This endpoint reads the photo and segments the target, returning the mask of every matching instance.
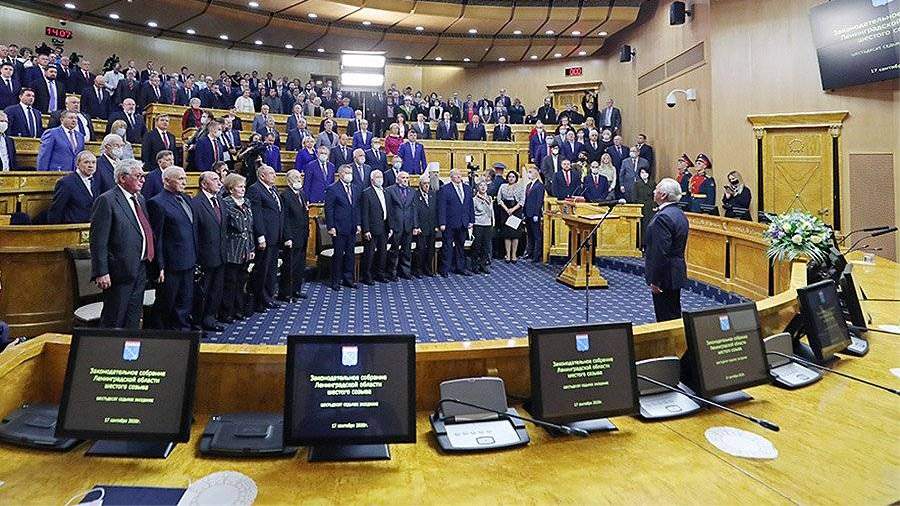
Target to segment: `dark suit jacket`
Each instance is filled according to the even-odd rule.
[[[387,154],[380,150],[378,152],[376,158],[376,153],[371,149],[365,150],[366,160],[366,164],[370,166],[371,170],[378,170],[385,172],[387,168]]]
[[[221,161],[224,148],[219,140],[212,141],[207,134],[196,141],[194,152],[194,170],[199,171],[206,171],[210,170],[215,162]],[[215,143],[215,149],[218,151],[214,151],[214,141]]]
[[[169,148],[166,147],[158,130],[153,129],[146,132],[142,141],[142,147],[141,158],[144,163],[144,170],[147,171],[157,168],[156,156],[161,151],[168,149],[174,152],[176,165],[179,163],[179,154],[180,150],[176,147],[175,140],[175,136],[170,132],[164,132],[169,142]]]
[[[439,140],[457,140],[459,136],[458,129],[456,122],[451,120],[450,124],[448,129],[446,122],[442,121],[439,122],[436,131],[436,138]]]
[[[143,243],[140,224],[120,188],[116,187],[96,197],[90,222],[90,245],[92,268],[92,280],[109,273],[113,285],[133,281],[144,267],[141,262]],[[137,195],[138,204],[142,207],[145,217],[148,213],[146,204],[142,196]]]
[[[49,110],[50,96],[46,80],[42,78],[34,83],[34,87],[35,97],[34,106],[43,113],[47,114]],[[56,93],[57,111],[65,108],[66,87],[63,81],[56,79]]]
[[[66,86],[71,92],[83,95],[83,90],[88,87],[92,86],[94,81],[95,75],[89,72],[86,78],[80,68],[78,69],[70,69],[70,73],[67,81],[65,82]],[[82,98],[82,105],[84,101]]]
[[[649,222],[646,230],[645,269],[645,279],[647,283],[655,285],[663,290],[676,290],[681,289],[686,279],[685,249],[689,230],[688,222],[682,210],[676,204],[669,204],[659,210]]]
[[[352,201],[348,198],[344,183],[339,181],[327,187],[325,193],[325,211],[326,225],[328,229],[335,228],[338,235],[351,236],[356,234],[357,226],[361,226],[360,192],[355,189],[352,193]]]
[[[0,171],[5,170],[17,170],[18,164],[17,166],[16,151],[15,144],[10,135],[4,134],[0,134],[0,140],[6,144],[7,151],[10,167],[0,167]],[[1,161],[0,165],[2,165]]]
[[[217,95],[207,88],[200,91],[197,95],[201,100],[201,108],[224,109],[229,109],[233,102],[231,104],[227,103],[226,97],[221,93]]]
[[[655,162],[653,149],[650,145],[646,144],[641,145],[639,149],[639,158],[644,158],[648,162],[651,175],[654,174]]]
[[[598,140],[596,147],[592,146],[590,142],[583,143],[583,150],[586,154],[589,162],[599,161],[605,151],[604,145]]]
[[[597,125],[600,127],[611,126],[615,131],[619,132],[621,131],[622,119],[620,109],[613,107],[611,117],[610,125],[606,125],[606,113],[607,109],[604,107],[597,112]]]
[[[198,254],[198,233],[197,220],[190,209],[191,218],[178,201],[175,194],[165,190],[148,201],[148,216],[154,233],[156,258],[155,263],[159,270],[169,270],[180,271],[194,268],[197,264]],[[185,202],[190,208],[191,200],[189,196],[182,194]]]
[[[570,184],[566,185],[565,177],[563,169],[556,172],[553,181],[553,195],[557,198],[564,198],[572,196],[578,193],[581,181],[579,175],[573,170],[570,171]]]
[[[372,168],[366,164],[363,164],[361,169],[354,161],[351,165],[353,172],[353,179],[352,183],[360,189],[360,191],[370,186],[371,186],[371,174]],[[362,170],[362,174],[360,174],[360,170]]]
[[[428,196],[427,205],[421,191],[414,191],[413,201],[417,216],[416,217],[417,223],[423,234],[433,234],[438,226],[437,215],[437,209],[438,203],[437,192],[433,190],[429,191]]]
[[[608,199],[609,189],[609,182],[605,176],[601,175],[597,175],[597,184],[594,183],[594,175],[590,173],[585,175],[582,182],[582,186],[584,189],[582,195],[588,202],[596,202]]]
[[[371,233],[374,235],[387,235],[388,222],[391,218],[391,209],[389,204],[387,191],[383,189],[385,202],[385,209],[383,210],[375,189],[370,187],[365,189],[362,193],[360,201],[360,212],[361,228],[363,233]],[[387,219],[384,218],[386,209]]]
[[[309,221],[308,200],[303,190],[297,193],[290,189],[286,189],[280,193],[284,211],[283,236],[283,242],[292,241],[292,247],[299,247],[308,240],[309,230]],[[305,252],[299,253],[305,255]]]
[[[567,141],[563,141],[560,145],[560,155],[564,158],[574,162],[578,160],[578,156],[583,149],[583,144],[577,141],[574,141],[574,148]]]
[[[12,90],[10,90],[0,78],[0,108],[4,108],[19,103],[18,94],[21,88],[20,80],[14,75],[10,78],[12,85]]]
[[[253,244],[258,244],[258,237],[265,237],[266,247],[277,247],[281,242],[281,234],[283,230],[283,212],[276,197],[258,180],[247,189],[246,198],[250,203],[253,216]]]
[[[509,125],[503,125],[497,124],[494,128],[492,139],[494,141],[511,141],[511,129]]]
[[[161,170],[157,167],[147,172],[146,178],[142,188],[141,193],[145,198],[150,199],[154,197],[163,191],[163,187]],[[145,171],[148,170],[145,166]]]
[[[7,135],[18,137],[27,137],[40,138],[43,132],[43,128],[42,124],[40,111],[35,107],[31,107],[32,124],[36,130],[35,135],[31,135],[28,129],[28,123],[25,116],[25,112],[19,103],[17,103],[8,107],[4,110],[7,114],[9,126],[8,125]]]
[[[528,191],[528,183],[526,183],[526,194],[524,208],[523,210],[525,218],[532,218],[535,216],[543,216],[545,186],[539,180],[535,180],[532,184],[530,191]]]
[[[110,113],[107,125],[106,134],[110,133],[113,122],[120,119],[126,122],[126,140],[132,144],[141,144],[147,131],[143,116],[136,112],[133,116],[134,120],[133,124],[129,122],[126,114],[123,111],[119,110]]]
[[[142,86],[139,93],[139,98],[137,101],[138,108],[142,110],[147,107],[147,105],[154,103],[165,103],[167,96],[167,88],[161,84],[159,87],[160,95],[158,98],[149,82],[145,82]]]
[[[115,93],[113,98],[116,105],[121,105],[123,101],[127,98],[133,99],[138,107],[142,106],[140,99],[141,85],[137,80],[130,82],[126,79],[123,79],[118,82]]]
[[[452,183],[446,183],[438,191],[438,222],[439,226],[445,226],[448,228],[464,228],[475,222],[473,196],[471,188],[466,184],[462,184],[464,196],[463,202],[460,202],[456,189]]]
[[[303,145],[302,143],[304,138],[311,135],[311,133],[307,131],[302,132],[296,128],[288,130],[286,145],[286,150],[291,151],[299,151],[303,149]]]
[[[98,99],[95,87],[89,86],[82,91],[81,98],[81,110],[87,112],[90,116],[101,119],[107,119],[112,107],[112,98],[105,87],[101,88],[101,99]]]
[[[325,189],[334,182],[335,174],[335,167],[331,162],[326,162],[327,175],[322,172],[320,162],[316,159],[306,164],[304,169],[305,177],[304,187],[310,202],[323,202],[325,199]]]
[[[87,188],[81,179],[81,175],[77,171],[69,174],[58,180],[55,187],[53,198],[47,214],[47,224],[86,223],[90,221],[92,209],[95,199],[101,194],[102,183],[95,173],[91,180],[91,192],[88,192]]]
[[[418,122],[411,123],[411,127],[417,134],[419,139],[431,139],[431,133],[430,124],[428,121],[424,121],[421,129]]]
[[[555,174],[561,170],[561,162],[563,158],[561,154],[556,157],[556,163],[554,163],[553,155],[546,156],[541,163],[540,172],[543,177],[543,181],[549,190],[549,195],[554,195],[554,190],[552,186],[554,181]]]
[[[202,99],[198,91],[195,86],[194,88],[190,90],[190,95],[189,97],[186,88],[179,88],[176,93],[176,104],[174,105],[188,106],[190,99],[195,98],[201,98],[201,107],[202,105]]]
[[[115,186],[114,167],[108,158],[101,153],[97,158],[97,163],[94,178],[100,180],[100,194],[107,191]]]
[[[330,154],[330,162],[336,167],[346,164],[353,164],[353,156],[352,154],[353,148],[344,146],[332,148]]]
[[[224,254],[223,250],[226,221],[225,211],[221,197],[216,196],[219,207],[220,214],[217,216],[211,202],[201,190],[190,202],[194,212],[194,218],[198,231],[198,264],[204,268],[216,268],[224,263]]]
[[[612,159],[612,163],[616,168],[617,170],[621,168],[621,162],[625,159],[629,157],[629,153],[630,151],[628,147],[623,144],[617,148],[614,144],[608,148],[607,148],[606,152],[609,153]]]
[[[487,141],[486,132],[483,124],[479,123],[477,126],[470,122],[466,126],[463,137],[463,140],[479,141]]]
[[[411,232],[414,228],[418,228],[418,219],[414,201],[416,200],[418,191],[410,187],[406,187],[406,197],[403,196],[403,189],[398,185],[393,185],[385,190],[386,196],[386,202],[389,208],[388,217],[389,227],[394,233],[403,232]]]
[[[542,105],[537,112],[537,119],[546,125],[547,124],[553,124],[557,123],[557,117],[555,109],[551,106]]]

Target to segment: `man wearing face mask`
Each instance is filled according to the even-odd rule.
[[[253,219],[253,231],[256,245],[255,264],[251,283],[254,296],[254,311],[261,313],[281,305],[273,301],[276,290],[276,270],[279,250],[282,243],[284,207],[275,187],[276,173],[272,167],[262,164],[257,169],[257,181],[246,190],[246,198],[250,203]]]
[[[282,265],[280,283],[280,300],[302,299],[308,297],[302,291],[306,268],[306,252],[308,240],[309,214],[309,202],[303,188],[304,182],[304,174],[292,168],[286,174],[286,180],[289,187],[281,192],[281,198],[284,208],[284,252],[286,257]]]
[[[391,187],[396,184],[399,173],[402,169],[403,160],[399,155],[395,155],[393,159],[391,168],[384,173],[385,183],[385,188]]]
[[[195,329],[211,331],[222,331],[225,327],[216,321],[221,304],[224,285],[225,263],[223,244],[226,231],[226,218],[223,212],[222,200],[219,194],[222,187],[221,179],[217,173],[212,171],[205,171],[200,174],[199,180],[200,190],[191,202],[198,229],[198,265],[200,269],[200,275],[195,284],[194,313],[193,325]]]
[[[338,169],[339,180],[327,187],[325,193],[325,216],[327,229],[332,238],[334,249],[334,254],[331,265],[331,290],[339,291],[341,282],[345,286],[351,288],[358,287],[353,279],[355,239],[357,234],[361,232],[360,192],[352,184],[352,167],[345,165]]]
[[[556,194],[553,185],[556,174],[561,171],[563,158],[560,154],[560,149],[558,145],[552,144],[550,150],[550,154],[542,160],[540,172],[542,179],[542,183],[546,186],[549,196],[555,196]]]
[[[374,137],[372,140],[371,149],[365,150],[365,162],[369,165],[372,170],[379,170],[384,173],[387,169],[387,155],[382,149],[383,143],[383,139],[379,137]]]
[[[538,170],[531,166],[527,171],[527,181],[525,189],[524,220],[526,225],[527,239],[526,251],[522,258],[531,258],[532,262],[537,263],[542,262],[543,232],[543,225],[542,220],[544,204],[544,197],[545,187],[540,180]]]
[[[419,187],[414,198],[414,206],[419,229],[419,233],[414,236],[415,248],[413,252],[412,273],[415,277],[427,276],[431,277],[435,276],[433,265],[435,250],[435,239],[437,228],[437,192],[431,189],[430,177],[421,176],[419,180]]]
[[[306,194],[310,202],[315,203],[320,203],[325,201],[325,189],[335,181],[335,166],[329,160],[329,148],[326,146],[319,146],[317,150],[317,159],[307,163],[304,169]]]
[[[353,159],[352,165],[353,173],[353,184],[362,190],[371,185],[370,175],[372,168],[365,163],[366,159],[363,149],[358,148],[352,151]]]
[[[100,183],[101,193],[111,189],[114,185],[114,172],[115,168],[121,160],[124,152],[123,148],[124,144],[121,137],[116,134],[107,134],[101,142],[100,151],[100,155],[97,159],[97,165],[95,177]]]
[[[384,179],[381,171],[372,170],[370,180],[370,186],[362,192],[360,201],[361,223],[364,245],[363,259],[360,270],[360,280],[367,285],[373,285],[374,281],[386,282],[387,242],[390,237],[388,225],[390,212],[386,192],[383,187]]]
[[[5,112],[0,111],[0,172],[6,171],[17,170],[16,151],[15,144],[12,139],[7,133],[9,123],[8,118]]]
[[[420,233],[414,202],[415,194],[409,186],[409,174],[402,170],[397,176],[397,183],[386,190],[387,197],[389,234],[391,247],[389,271],[392,281],[398,278],[411,279],[411,246],[413,238]]]
[[[195,165],[194,170],[203,172],[209,171],[216,162],[223,160],[224,147],[221,141],[221,131],[222,125],[219,120],[214,119],[207,124],[207,135],[202,136],[196,143],[194,151],[194,159]]]
[[[643,168],[649,172],[649,163],[644,159],[639,157],[639,151],[637,147],[631,147],[629,153],[629,158],[622,161],[618,174],[619,184],[619,198],[624,198],[630,203],[635,202],[634,185],[639,170]]]
[[[114,133],[118,134],[133,144],[140,144],[146,132],[146,127],[143,116],[139,113],[135,111],[136,104],[133,98],[125,98],[122,103],[122,109],[111,113],[107,125],[107,133]],[[115,132],[111,132],[112,124],[117,120],[124,120],[127,126],[125,133]]]
[[[94,202],[101,192],[101,181],[95,176],[96,164],[96,157],[89,151],[82,151],[76,157],[76,170],[62,178],[58,180],[54,190],[53,199],[47,214],[47,224],[86,223],[90,221],[91,211]]]
[[[457,274],[469,276],[470,272],[466,270],[465,251],[464,246],[467,235],[473,228],[475,221],[473,195],[471,188],[462,183],[462,175],[458,169],[451,169],[450,174],[451,182],[442,186],[438,193],[438,222],[442,237],[442,261],[440,270],[442,277],[448,277],[451,270]]]

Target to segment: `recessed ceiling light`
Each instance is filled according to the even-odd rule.
[[[152,28],[156,28],[158,26],[157,22],[153,21],[149,21],[147,24],[148,26]]]
[[[442,61],[442,57],[438,56],[440,57],[436,57],[435,60],[438,61]]]
[[[319,48],[318,47],[317,52],[322,53],[326,52],[324,48]]]
[[[517,30],[519,29],[513,31],[514,36],[515,35],[521,35],[523,33],[522,30]]]
[[[112,19],[115,20],[121,19],[120,18],[119,14],[115,13],[110,13],[108,17]]]
[[[560,53],[555,53],[554,56],[556,58],[558,58],[562,56],[562,54]]]
[[[424,27],[422,26],[416,26],[415,29],[417,31],[424,31]]]
[[[283,46],[287,49],[293,49],[293,45],[289,43],[288,43]]]
[[[315,19],[319,16],[315,13],[310,12],[309,14],[308,12],[308,17],[311,19]]]
[[[77,8],[75,4],[71,3],[68,3],[64,4],[64,7],[68,9],[75,9]]]
[[[406,60],[410,60],[413,58],[409,55],[407,55],[403,58]]]
[[[581,32],[576,30],[574,31],[572,31],[571,34],[573,36],[580,36],[581,34]]]
[[[371,21],[366,20],[361,23],[365,26],[369,26],[371,25]]]
[[[256,45],[263,45],[263,41],[261,40],[255,40],[254,43]]]
[[[499,56],[498,61],[503,62],[507,61],[505,57],[500,57]]]
[[[188,28],[186,31],[186,33],[190,35],[194,35],[196,34],[196,30],[192,28]]]
[[[250,1],[249,3],[248,1],[248,6],[252,8],[257,8],[259,7],[259,3],[255,1]]]
[[[608,35],[608,32],[604,31],[601,31],[600,33],[599,31],[597,35],[601,37],[604,37]]]
[[[464,58],[463,59],[464,62],[469,62],[471,61],[470,58],[466,57]]]
[[[537,55],[532,55],[531,54],[530,59],[535,60],[538,58]]]
[[[229,38],[227,34],[220,34],[219,37],[222,40],[228,40],[228,38]]]
[[[553,35],[555,32],[552,30],[546,30],[545,33],[547,35]]]
[[[472,28],[468,30],[469,35],[470,34],[476,34],[478,33],[477,29],[473,28]]]
[[[577,54],[580,56],[584,56],[588,53],[585,51],[581,51]]]

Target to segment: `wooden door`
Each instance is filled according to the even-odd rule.
[[[830,225],[834,225],[834,198],[832,143],[832,138],[827,129],[805,128],[798,128],[767,132],[764,149],[763,180],[764,209],[768,212],[780,214],[793,210],[801,211],[818,217]]]

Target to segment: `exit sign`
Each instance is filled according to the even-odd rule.
[[[45,33],[47,36],[59,38],[64,39],[72,39],[73,35],[73,31],[60,28],[53,27],[45,27]]]
[[[583,72],[583,67],[579,66],[574,67],[567,67],[565,70],[565,77],[577,77],[582,76]]]

